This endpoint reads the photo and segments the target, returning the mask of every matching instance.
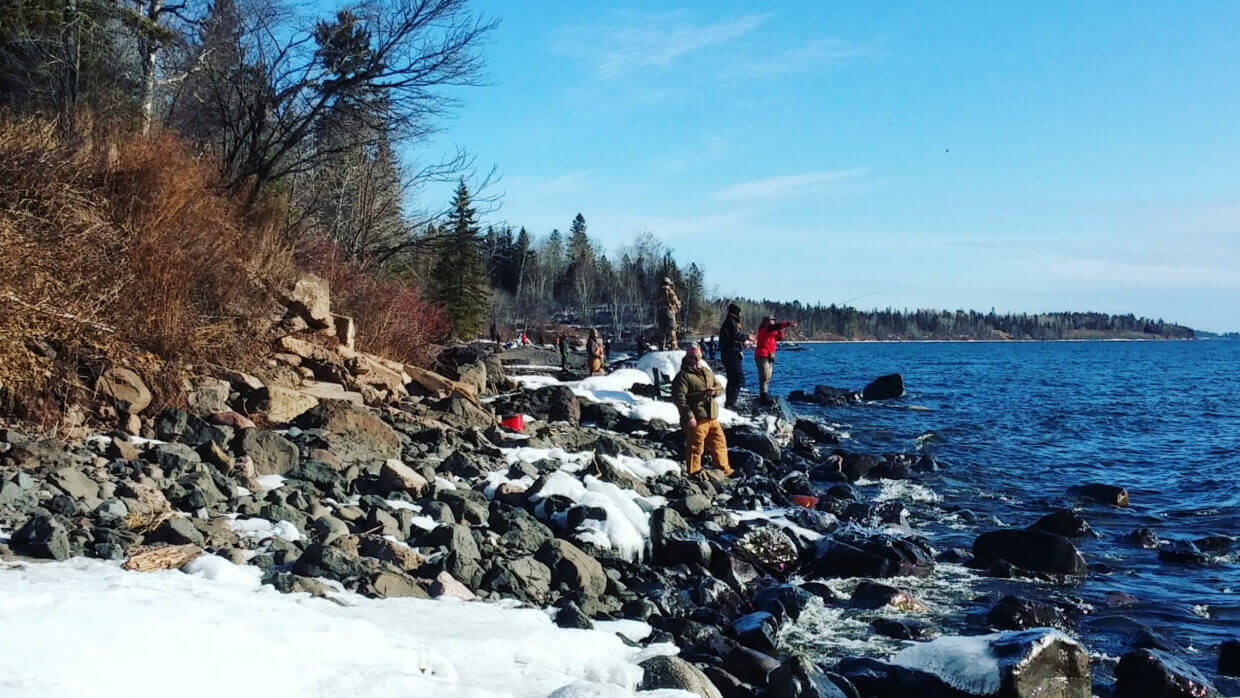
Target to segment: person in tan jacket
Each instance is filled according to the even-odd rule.
[[[677,315],[681,307],[681,302],[670,278],[665,277],[655,300],[659,333],[659,349],[664,350],[674,350],[678,348],[677,331]]]
[[[688,474],[692,477],[701,471],[704,451],[709,450],[715,465],[726,476],[733,474],[728,459],[726,439],[718,419],[719,408],[715,398],[722,394],[721,386],[696,346],[690,346],[672,383],[672,398],[680,413],[681,424],[686,436],[686,462]]]

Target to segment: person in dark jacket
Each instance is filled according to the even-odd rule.
[[[761,402],[766,403],[770,401],[768,391],[775,361],[775,354],[778,342],[783,339],[783,332],[785,328],[798,326],[796,322],[780,322],[773,316],[768,316],[758,330],[755,341],[755,350],[754,355],[758,373],[760,393],[759,398]]]
[[[725,407],[735,410],[739,393],[745,382],[743,367],[743,351],[748,337],[742,330],[739,305],[730,303],[719,333],[718,342],[721,359],[725,368],[727,385]]]
[[[556,342],[559,352],[562,372],[567,372],[568,350],[568,339],[566,334],[561,333],[558,337]]]
[[[696,476],[701,470],[704,452],[709,451],[716,467],[726,476],[733,474],[729,462],[725,435],[718,420],[720,410],[715,400],[721,391],[718,382],[696,346],[690,345],[682,362],[680,370],[672,382],[672,398],[680,413],[681,425],[686,437],[686,457],[687,475]]]

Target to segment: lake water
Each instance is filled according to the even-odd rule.
[[[843,447],[875,451],[928,450],[948,466],[921,482],[942,497],[940,501],[913,503],[915,524],[938,548],[969,547],[976,535],[999,524],[1026,526],[1058,506],[1075,508],[1100,536],[1077,542],[1092,569],[1085,583],[1068,587],[987,579],[945,570],[922,591],[931,601],[981,613],[1004,592],[1039,598],[1066,595],[1082,600],[1088,610],[1078,633],[1098,659],[1094,670],[1104,675],[1138,622],[1152,627],[1185,648],[1178,654],[1214,677],[1218,641],[1240,635],[1240,566],[1235,553],[1220,556],[1207,566],[1186,566],[1159,561],[1157,553],[1122,541],[1124,533],[1150,526],[1165,540],[1240,534],[1240,403],[1240,341],[1189,342],[907,343],[841,343],[805,345],[805,351],[779,353],[772,390],[779,395],[820,384],[856,389],[880,374],[899,372],[905,377],[907,397],[892,403],[824,408],[794,404],[794,408],[846,426],[854,438]],[[1121,509],[1083,502],[1070,495],[1069,487],[1090,482],[1113,483],[1129,489],[1132,506]],[[945,630],[966,631],[961,615],[943,609]],[[1135,598],[1117,604],[1117,591]],[[751,365],[746,367],[751,389],[754,381]],[[890,495],[918,495],[896,489]]]

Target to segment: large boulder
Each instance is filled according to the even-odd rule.
[[[561,385],[555,385],[539,389],[535,393],[535,398],[544,405],[548,421],[552,422],[561,421],[568,422],[572,424],[579,424],[581,417],[581,408],[579,400],[569,387]]]
[[[687,523],[680,514],[670,507],[663,507],[658,509],[651,515],[650,522],[652,550],[654,562],[665,565],[686,564],[696,564],[706,567],[710,565],[712,550],[707,540]]]
[[[380,470],[380,481],[384,489],[389,492],[396,491],[406,492],[416,499],[425,496],[430,492],[430,484],[425,477],[398,459],[386,459]]]
[[[1023,630],[1038,627],[1054,627],[1068,632],[1075,627],[1080,612],[1066,605],[1055,605],[1027,599],[1007,594],[987,612],[986,619],[990,626],[999,630]]]
[[[882,400],[899,398],[905,394],[903,377],[899,374],[889,374],[877,378],[866,386],[862,392],[862,399],[867,400]]]
[[[111,367],[101,373],[96,383],[95,388],[98,393],[112,400],[121,411],[130,414],[138,414],[147,408],[153,399],[150,391],[141,379],[134,371],[121,367]]]
[[[662,655],[650,658],[640,664],[644,672],[642,681],[638,688],[642,690],[673,689],[685,691],[703,698],[723,698],[720,692],[702,671],[683,659],[675,656]]]
[[[1004,529],[981,534],[974,542],[972,552],[977,562],[982,565],[990,565],[1005,562],[1016,567],[1018,572],[1081,577],[1088,572],[1086,561],[1069,539],[1056,534],[1038,530]]]
[[[597,598],[606,591],[607,577],[600,563],[595,559],[571,543],[561,539],[553,539],[546,542],[537,552],[536,559],[551,570],[553,584],[564,585],[571,590],[579,592],[588,598]]]
[[[1146,648],[1127,653],[1121,659],[1115,671],[1117,680],[1115,694],[1124,698],[1207,698],[1219,695],[1208,679],[1196,669],[1165,651]]]
[[[483,574],[481,566],[481,554],[476,542],[468,526],[457,524],[441,524],[418,541],[422,547],[435,546],[446,548],[448,553],[444,561],[444,570],[452,576],[472,588],[476,588],[480,582]]]
[[[815,576],[832,578],[863,577],[926,576],[934,568],[934,558],[928,546],[918,539],[884,534],[867,534],[855,531],[846,531],[822,538],[818,543],[813,568]]]
[[[242,430],[234,439],[233,448],[239,455],[248,456],[257,475],[284,475],[296,465],[299,457],[297,445],[273,431],[255,428]]]
[[[1079,644],[1059,631],[1043,629],[968,637],[953,636],[913,645],[896,654],[889,663],[877,660],[852,658],[841,661],[837,669],[856,685],[862,695],[883,698],[914,696],[933,698],[964,698],[968,696],[993,696],[997,698],[1089,698],[1091,694],[1091,677],[1088,652]]]
[[[395,430],[369,410],[346,402],[328,401],[318,405],[299,416],[294,423],[300,428],[321,430],[333,453],[343,462],[383,460],[399,458],[401,451],[401,438]]]
[[[297,281],[293,289],[285,298],[285,304],[291,313],[295,314],[305,321],[309,326],[318,329],[325,329],[333,326],[333,321],[330,303],[330,289],[326,280],[314,275],[307,275]]]
[[[1044,531],[1070,538],[1083,537],[1091,534],[1092,530],[1086,520],[1079,514],[1073,511],[1065,509],[1061,509],[1048,514],[1029,526],[1030,529]]]
[[[274,385],[266,385],[246,396],[246,401],[248,408],[265,414],[268,421],[273,424],[284,424],[292,421],[307,411],[319,404],[318,398],[305,392],[291,388]]]

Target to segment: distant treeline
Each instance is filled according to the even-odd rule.
[[[794,320],[800,323],[795,336],[807,339],[979,339],[1047,340],[1105,338],[1153,338],[1188,339],[1196,337],[1193,329],[1177,324],[1133,315],[1113,315],[1102,313],[1061,312],[1032,314],[1003,314],[958,310],[859,310],[853,307],[832,305],[808,305],[796,302],[741,300],[744,324],[752,328],[763,315],[774,315],[783,320]]]

